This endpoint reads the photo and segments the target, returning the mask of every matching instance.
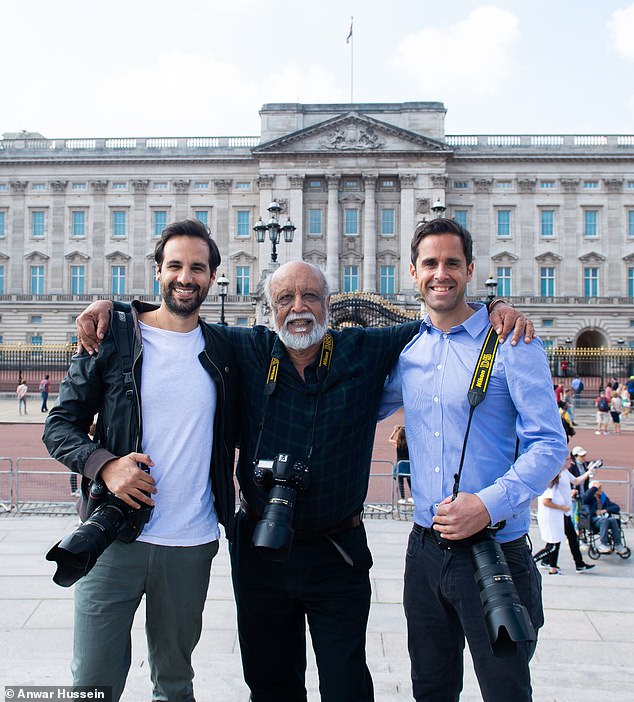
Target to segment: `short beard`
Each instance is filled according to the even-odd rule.
[[[209,289],[205,290],[198,287],[194,298],[187,303],[177,302],[174,296],[171,286],[169,288],[163,291],[163,299],[168,309],[174,314],[178,316],[187,317],[193,314],[199,309],[207,295]]]
[[[315,316],[311,313],[300,314],[290,313],[284,322],[283,326],[279,329],[275,323],[276,330],[280,339],[285,346],[293,350],[305,350],[316,344],[321,342],[328,330],[328,314],[327,311],[323,324],[318,323]],[[287,324],[297,319],[308,319],[312,321],[312,331],[301,334],[292,334],[288,329]]]

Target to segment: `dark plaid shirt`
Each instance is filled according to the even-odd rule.
[[[253,464],[256,444],[265,408],[264,425],[257,458],[272,459],[278,454],[285,453],[310,464],[309,486],[299,497],[295,510],[295,529],[314,531],[327,529],[361,509],[367,490],[379,401],[386,376],[399,357],[400,351],[419,329],[420,321],[400,326],[383,328],[349,328],[341,332],[333,331],[334,345],[330,369],[319,368],[318,361],[305,370],[306,382],[298,374],[276,334],[264,327],[258,326],[250,330],[226,328],[241,374],[239,406],[241,439],[238,476],[243,495],[253,510],[261,515],[266,503],[267,493],[253,484]],[[272,354],[278,355],[280,362],[276,387],[267,404],[265,398],[266,380]]]

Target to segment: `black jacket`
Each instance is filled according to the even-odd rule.
[[[141,379],[142,345],[140,332],[137,322],[137,302],[131,304],[135,324],[135,333],[132,347],[133,367],[133,398],[126,397],[121,360],[110,327],[100,346],[98,353],[92,356],[85,353],[73,356],[68,373],[60,387],[59,398],[47,417],[43,438],[50,455],[74,472],[83,475],[80,514],[85,519],[86,497],[90,481],[94,479],[106,462],[133,452],[141,452],[142,427],[140,389]],[[224,525],[227,537],[231,539],[235,506],[235,490],[233,478],[237,420],[236,397],[237,371],[226,342],[223,327],[209,325],[200,322],[205,339],[205,349],[199,356],[199,360],[216,385],[218,399],[214,421],[214,435],[210,471],[216,509],[220,523]],[[94,440],[89,439],[88,432],[96,413],[98,417]]]
[[[605,509],[607,513],[614,516],[620,513],[620,506],[612,501],[604,494],[605,498],[601,505],[598,503],[596,498],[597,488],[592,486],[583,497],[583,502],[584,508],[592,518],[596,517],[596,513],[598,509]]]

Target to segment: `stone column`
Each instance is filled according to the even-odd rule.
[[[231,229],[230,216],[230,204],[231,190],[233,182],[231,179],[214,180],[217,197],[215,209],[216,213],[215,224],[215,234],[214,238],[218,246],[221,253],[223,262],[220,267],[228,274],[227,270],[225,267],[228,262],[228,258],[231,253],[230,243],[231,239],[230,233]]]
[[[175,210],[169,221],[180,221],[190,216],[188,210],[188,193],[190,181],[189,179],[178,179],[173,181],[173,185],[176,193],[175,198]]]
[[[363,290],[369,292],[377,292],[376,278],[377,263],[376,259],[377,243],[376,221],[377,217],[375,201],[375,197],[377,174],[363,174],[364,183],[365,199],[364,216],[363,239]]]
[[[600,236],[605,246],[605,251],[619,251],[622,238],[623,223],[622,190],[624,179],[619,177],[603,178],[604,185],[607,191],[607,203],[606,212],[601,212],[602,208],[598,208],[600,215]],[[623,294],[624,285],[620,271],[624,262],[615,256],[608,256],[604,269],[604,281],[599,281],[604,295],[611,295],[618,296]]]
[[[255,214],[253,227],[261,217],[265,224],[268,222],[269,216],[267,209],[273,199],[273,187],[275,179],[275,175],[260,175],[258,179],[259,195],[259,209]],[[268,272],[273,270],[274,267],[271,261],[271,245],[267,234],[264,243],[260,244],[255,240],[255,231],[253,235],[254,244],[256,251],[258,266],[257,277],[255,269],[253,272],[253,281],[262,283]]]
[[[413,290],[409,269],[410,259],[410,244],[416,225],[415,216],[416,208],[414,187],[416,182],[416,175],[410,174],[401,174],[400,179],[401,194],[400,203],[399,249],[400,253],[399,280],[396,288],[398,293],[411,294]]]
[[[327,236],[327,266],[326,275],[331,293],[339,292],[339,255],[340,249],[339,204],[339,175],[327,175],[328,193]]]
[[[65,219],[65,193],[68,181],[64,180],[56,180],[49,183],[54,196],[48,235],[50,239],[50,250],[51,258],[48,271],[47,291],[52,294],[63,293],[69,286],[69,281],[64,282],[64,242],[66,234]]]
[[[8,241],[9,264],[7,268],[7,293],[29,294],[28,281],[24,277],[24,256],[27,252],[25,228],[25,191],[29,181],[10,181],[12,196],[10,204],[12,217],[11,236],[7,237]]]
[[[537,179],[533,177],[524,177],[517,180],[520,195],[517,208],[510,206],[512,221],[515,216],[515,223],[511,225],[514,231],[512,237],[516,243],[514,253],[518,255],[518,260],[513,270],[512,295],[531,294],[540,294],[533,292],[535,287],[535,274],[539,285],[539,271],[535,264],[535,257],[539,252],[537,242],[539,238],[534,236],[536,203],[535,198]]]
[[[106,274],[106,265],[105,258],[106,242],[109,238],[106,203],[105,196],[108,180],[94,180],[89,183],[93,194],[91,210],[92,231],[88,230],[88,247],[91,258],[91,274],[87,276],[87,283],[86,292],[91,293],[102,294],[110,291],[108,282],[105,278]]]
[[[562,177],[560,181],[563,198],[562,212],[555,225],[558,227],[557,238],[561,243],[557,252],[563,257],[561,263],[556,272],[555,291],[558,296],[583,296],[584,290],[583,265],[580,261],[579,241],[583,240],[583,216],[580,210],[577,189],[581,180],[576,177]]]
[[[134,201],[133,210],[130,217],[130,230],[128,236],[130,242],[129,247],[132,257],[128,264],[131,273],[125,278],[130,281],[130,287],[125,291],[132,295],[145,294],[148,290],[149,279],[146,267],[146,243],[150,229],[148,221],[147,200],[147,191],[150,180],[144,179],[132,180],[132,185],[134,193]]]
[[[303,191],[304,175],[289,175],[290,194],[289,199],[288,212],[281,222],[282,226],[286,221],[286,217],[290,217],[293,223],[296,227],[293,243],[287,246],[289,250],[289,256],[288,260],[301,260],[303,257],[304,244],[303,225],[304,218],[303,214]]]

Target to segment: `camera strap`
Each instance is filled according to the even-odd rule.
[[[276,388],[280,362],[284,352],[279,347],[283,345],[277,337],[272,350],[264,391],[265,400],[253,459],[254,466],[257,463],[260,445],[263,434],[269,400]],[[323,389],[323,381],[330,368],[334,347],[334,338],[328,331],[322,341],[317,372],[320,379],[317,402],[310,439],[310,449],[307,458],[309,462],[312,451],[316,419],[320,400]]]
[[[123,384],[126,397],[131,401],[134,396],[134,391],[132,371],[132,353],[131,336],[134,332],[134,327],[131,313],[122,311],[114,310],[111,319],[111,328],[113,339],[121,360],[123,379]]]
[[[494,363],[499,341],[495,330],[490,326],[479,355],[467,395],[469,403],[469,412],[458,471],[454,476],[454,483],[452,499],[457,499],[460,479],[463,467],[468,437],[474,410],[485,398]]]

